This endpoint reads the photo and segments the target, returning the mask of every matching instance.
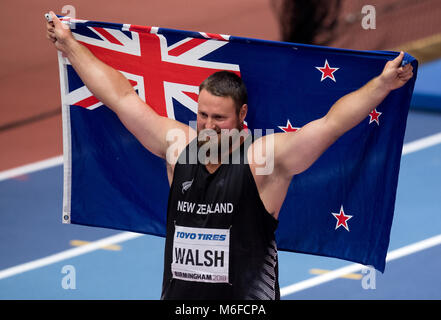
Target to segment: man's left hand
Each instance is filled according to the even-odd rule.
[[[404,52],[400,52],[400,54],[393,60],[387,62],[380,77],[384,84],[390,90],[394,90],[399,88],[403,86],[408,80],[412,78],[413,74],[413,68],[410,63],[404,66],[401,66],[404,55]]]

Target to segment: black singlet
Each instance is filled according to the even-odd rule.
[[[274,234],[278,222],[266,210],[259,196],[257,188],[249,166],[245,161],[246,153],[241,147],[240,164],[223,164],[211,175],[203,164],[176,164],[168,202],[166,241],[164,259],[164,273],[161,299],[206,299],[213,300],[234,299],[269,300],[280,299],[278,276],[277,251]],[[180,161],[189,153],[189,145],[180,157]]]

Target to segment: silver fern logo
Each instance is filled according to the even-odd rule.
[[[193,180],[189,181],[186,181],[182,183],[182,192],[184,195],[184,192],[188,190],[191,186],[193,182]]]

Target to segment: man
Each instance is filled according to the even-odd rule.
[[[361,88],[339,99],[324,117],[309,123],[296,132],[271,134],[260,138],[248,144],[250,137],[245,134],[239,136],[239,144],[230,143],[230,136],[225,140],[221,132],[234,129],[241,130],[247,113],[247,93],[241,78],[230,72],[215,73],[201,84],[198,101],[197,126],[196,131],[182,123],[157,115],[145,102],[140,99],[124,76],[99,60],[86,48],[76,41],[68,30],[51,11],[53,23],[47,23],[47,37],[69,60],[84,83],[95,96],[115,112],[128,130],[152,153],[167,160],[167,175],[171,186],[167,214],[167,230],[162,299],[280,299],[278,281],[277,250],[274,238],[278,216],[293,176],[307,170],[322,153],[342,135],[362,121],[391,91],[404,85],[413,76],[411,64],[401,68],[403,53],[385,65],[383,72]],[[191,155],[205,149],[205,157],[198,157],[197,161],[190,161]],[[237,156],[239,164],[231,164],[230,155]],[[258,170],[269,163],[271,170]],[[227,148],[222,148],[223,141],[228,141]]]

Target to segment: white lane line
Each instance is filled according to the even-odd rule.
[[[90,243],[83,246],[74,248],[36,260],[22,264],[2,270],[0,270],[0,280],[6,278],[28,271],[32,270],[49,265],[54,263],[81,255],[89,252],[94,251],[113,244],[119,243],[139,237],[143,235],[143,234],[128,232],[123,232],[118,234],[101,239]]]
[[[63,164],[63,156],[61,155],[44,160],[36,162],[26,165],[0,172],[0,181],[6,180],[12,178],[22,175],[42,170]]]
[[[292,284],[285,287],[281,288],[281,297],[285,296],[328,282],[350,273],[358,272],[364,268],[368,268],[366,266],[359,264],[353,264],[331,271],[325,274]],[[441,234],[415,243],[414,243],[392,251],[387,254],[386,261],[387,262],[427,249],[434,246],[441,244]]]
[[[403,149],[402,154],[403,155],[415,152],[435,145],[441,143],[441,132],[436,134],[407,143],[403,145]]]

